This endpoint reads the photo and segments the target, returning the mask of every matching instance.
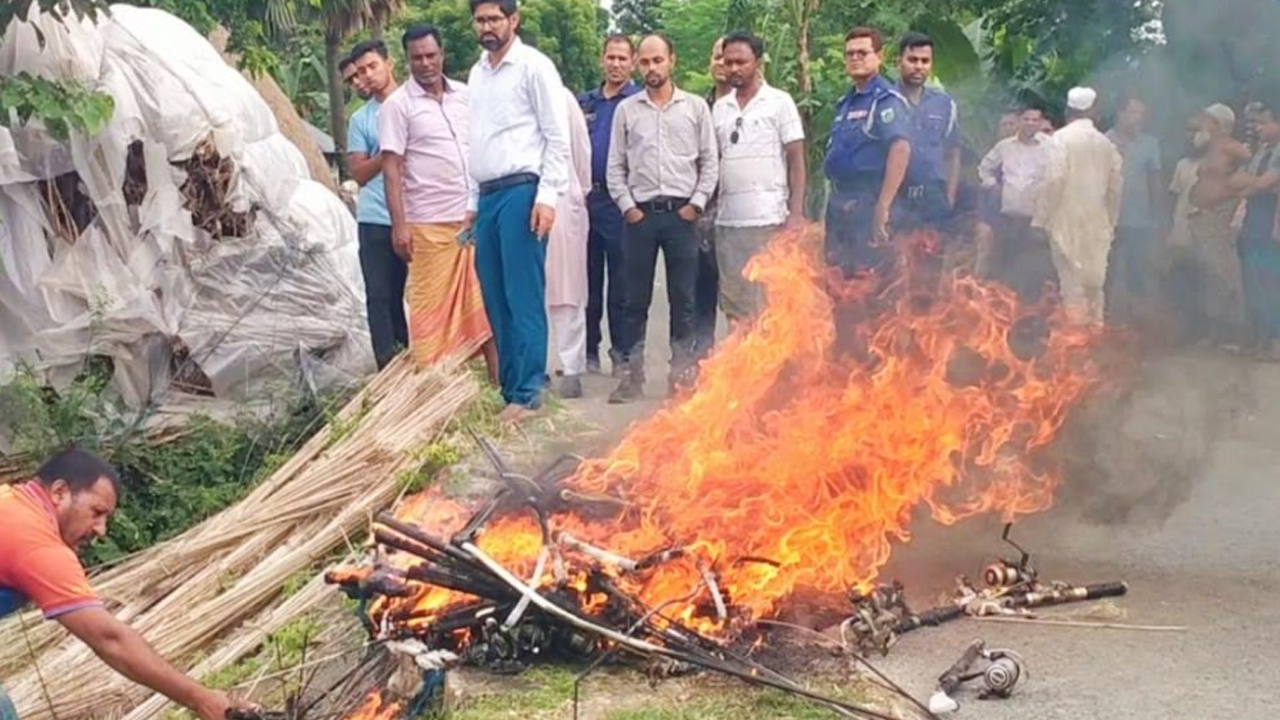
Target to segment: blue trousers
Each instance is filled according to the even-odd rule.
[[[548,324],[545,307],[545,268],[546,244],[530,231],[530,218],[536,193],[536,184],[529,183],[503,189],[480,197],[475,226],[476,248],[476,267],[488,319],[495,339],[502,396],[507,403],[538,408],[544,388],[548,347]]]

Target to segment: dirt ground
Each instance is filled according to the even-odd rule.
[[[1280,674],[1280,565],[1275,548],[1280,547],[1280,441],[1280,366],[1259,364],[1208,350],[1157,351],[1073,422],[1062,445],[1070,469],[1053,510],[1019,522],[1013,535],[1030,552],[1043,578],[1082,583],[1127,580],[1131,592],[1114,603],[1120,623],[1183,627],[1169,632],[1006,624],[967,619],[905,636],[878,666],[918,697],[928,698],[938,676],[975,636],[1025,656],[1031,676],[1008,701],[979,701],[974,693],[962,693],[960,717],[992,719],[1119,718],[1255,719],[1272,716],[1271,703]],[[515,466],[531,471],[561,452],[600,455],[664,401],[667,309],[659,287],[649,325],[649,392],[644,402],[612,407],[605,398],[616,382],[605,376],[589,376],[584,399],[560,402],[553,416],[501,438],[501,448]],[[674,720],[678,718],[835,718],[829,711],[711,678],[670,680],[651,687],[639,673],[613,670],[594,678],[585,686],[581,717],[585,720]],[[996,519],[976,519],[945,528],[923,514],[915,521],[912,541],[897,548],[882,577],[904,581],[913,606],[929,606],[949,590],[956,574],[978,576],[986,561],[1007,554]],[[571,718],[573,668],[541,668],[522,678],[497,678],[472,670],[456,672],[452,681],[462,718]],[[810,680],[833,691],[867,692],[850,672],[832,672]],[[1041,618],[1072,618],[1090,605],[1073,605],[1045,611]],[[480,468],[472,457],[458,470],[463,476]]]

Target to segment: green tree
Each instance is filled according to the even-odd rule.
[[[660,0],[613,0],[612,7],[616,30],[634,36],[638,36],[664,29]]]
[[[600,74],[598,67],[601,39],[596,30],[600,9],[594,0],[530,0],[521,7],[522,38],[548,55],[556,64],[566,86],[577,91],[593,86],[598,82]]]

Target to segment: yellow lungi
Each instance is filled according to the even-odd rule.
[[[421,367],[430,366],[447,356],[457,354],[464,358],[474,355],[492,335],[485,312],[479,282],[474,268],[475,246],[463,246],[456,242],[461,223],[410,225],[413,249],[406,287],[406,300],[408,305],[410,346],[416,363]]]

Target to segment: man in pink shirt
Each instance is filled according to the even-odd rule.
[[[474,265],[474,247],[463,230],[469,186],[468,159],[469,97],[466,85],[446,77],[443,73],[445,53],[438,29],[428,25],[414,25],[405,32],[402,42],[412,77],[384,102],[378,120],[394,249],[410,265],[406,296],[409,309],[410,347],[419,366],[429,366],[446,357],[458,355],[465,358],[483,351],[493,379],[497,369],[496,354]]]

